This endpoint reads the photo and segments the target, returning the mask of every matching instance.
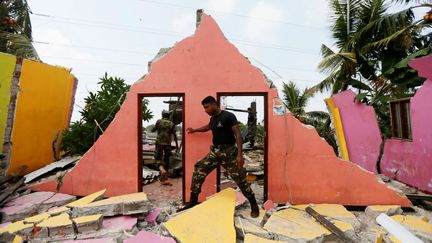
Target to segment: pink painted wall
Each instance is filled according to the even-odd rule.
[[[432,55],[417,59],[411,62],[409,65],[418,70],[420,76],[426,77],[428,79],[421,88],[417,91],[415,95],[411,100],[412,141],[401,140],[397,139],[391,139],[387,141],[384,148],[384,152],[381,163],[381,169],[383,173],[389,176],[427,192],[432,193],[432,131],[431,127],[432,121]]]
[[[218,92],[268,92],[268,197],[277,203],[284,203],[288,201],[292,203],[337,203],[351,205],[392,204],[409,205],[409,201],[377,181],[375,175],[362,169],[356,165],[336,157],[331,148],[316,132],[313,128],[306,127],[290,115],[273,115],[273,101],[278,101],[277,90],[268,86],[261,71],[251,65],[239,52],[234,45],[228,42],[215,22],[209,15],[203,15],[202,20],[194,35],[181,41],[163,57],[152,64],[149,74],[142,80],[133,85],[115,119],[104,133],[73,170],[66,175],[61,191],[78,195],[85,195],[103,188],[108,188],[106,195],[111,196],[138,191],[141,187],[138,183],[138,116],[138,94],[145,93],[159,94],[166,93],[185,93],[185,127],[197,127],[207,123],[209,118],[201,106],[201,99],[208,95],[216,96]],[[194,164],[208,152],[212,134],[205,134],[185,134],[185,160],[186,196],[189,191]],[[207,179],[203,188],[202,197],[216,193],[216,174],[212,173]],[[33,188],[39,190],[54,190],[55,182],[50,182]]]
[[[350,162],[351,161],[359,165],[365,169],[372,172],[376,172],[376,163],[378,158],[381,141],[380,130],[376,120],[376,115],[373,107],[366,105],[355,100],[355,92],[348,90],[333,96],[335,105],[340,111],[341,120],[343,125],[343,130],[346,141]]]

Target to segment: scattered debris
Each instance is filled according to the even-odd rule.
[[[365,211],[366,215],[371,216],[369,217],[376,218],[379,214],[383,213],[389,216],[400,214],[404,213],[400,206],[396,205],[375,205],[373,206],[368,206]]]
[[[32,172],[24,176],[25,180],[25,183],[29,183],[41,177],[42,176],[46,176],[47,173],[53,174],[59,171],[64,170],[73,166],[81,157],[79,156],[76,156],[72,157],[67,157],[55,162],[51,163],[46,166]]]
[[[334,234],[340,239],[344,242],[349,243],[353,243],[355,242],[350,239],[337,227],[323,216],[317,212],[311,207],[307,207],[305,211],[309,214],[325,227],[325,228],[329,230]]]
[[[377,222],[393,235],[401,242],[419,243],[423,242],[415,236],[405,228],[401,225],[385,214],[380,214],[376,219]]]

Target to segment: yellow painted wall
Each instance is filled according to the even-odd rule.
[[[0,53],[0,142],[0,153],[3,148],[3,140],[5,132],[7,117],[8,109],[8,105],[10,101],[10,90],[11,82],[13,75],[16,63],[16,57],[14,56],[3,53]]]
[[[339,108],[336,107],[334,103],[333,97],[329,97],[331,98],[325,99],[329,110],[333,117],[333,120],[336,133],[342,156],[343,159],[348,161],[349,160],[349,156],[347,147],[344,133],[343,128],[343,126],[339,111]]]
[[[12,144],[11,158],[7,174],[13,173],[19,167],[23,165],[28,166],[27,173],[40,168],[54,161],[55,160],[52,145],[57,133],[68,127],[71,108],[71,100],[74,96],[73,92],[74,90],[75,78],[67,69],[49,65],[25,59],[23,63],[20,81],[20,92],[18,96],[12,136]]]

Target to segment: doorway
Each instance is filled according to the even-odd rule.
[[[243,147],[244,166],[247,172],[247,179],[253,190],[259,203],[264,203],[267,199],[267,143],[268,131],[267,126],[268,122],[267,113],[267,93],[218,93],[218,99],[221,109],[226,110],[233,113],[237,118],[244,142]],[[229,187],[236,189],[236,185],[228,175],[223,168],[219,167],[217,171],[217,187],[218,191],[222,190]]]
[[[153,202],[158,205],[165,204],[180,205],[184,198],[184,165],[185,157],[183,152],[185,147],[184,136],[184,128],[183,124],[185,107],[184,106],[184,94],[140,94],[138,99],[139,105],[138,140],[140,173],[139,178],[142,179],[142,189]],[[170,130],[165,127],[175,126]]]

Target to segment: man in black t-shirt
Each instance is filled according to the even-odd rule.
[[[246,179],[246,169],[243,167],[244,163],[242,148],[243,142],[237,120],[234,114],[220,109],[215,98],[211,96],[207,96],[202,102],[204,108],[206,113],[211,116],[209,123],[197,129],[187,128],[188,133],[203,132],[212,131],[213,139],[212,137],[213,144],[207,156],[195,164],[195,169],[192,176],[192,180],[190,201],[183,209],[191,208],[198,203],[198,196],[201,191],[201,187],[207,175],[221,164],[239,187],[242,192],[249,201],[251,206],[251,216],[255,218],[259,216],[259,209],[253,192],[249,184]]]

